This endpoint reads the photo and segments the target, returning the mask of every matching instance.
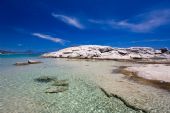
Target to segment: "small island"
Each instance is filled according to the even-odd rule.
[[[170,57],[170,53],[168,49],[164,48],[162,49],[156,50],[150,47],[139,47],[121,48],[113,48],[109,46],[91,45],[81,45],[83,46],[71,47],[67,48],[54,52],[47,53],[42,55],[42,57],[49,58],[69,58],[86,59],[96,59],[107,60],[132,61],[145,61],[149,62],[156,61],[164,61],[169,62]]]

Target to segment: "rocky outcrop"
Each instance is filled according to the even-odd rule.
[[[121,48],[113,48],[109,46],[90,45],[89,45],[82,45],[84,46],[71,47],[67,48],[54,52],[44,54],[41,56],[48,58],[48,57],[53,58],[75,58],[92,59],[113,59],[111,60],[118,59],[153,59],[157,58],[164,59],[168,59],[170,58],[170,54],[167,52],[160,50],[154,50],[153,48],[147,47],[139,47]]]
[[[38,64],[43,62],[33,60],[29,60],[26,62],[17,62],[13,65],[20,66],[32,64]]]
[[[159,64],[160,65],[156,64],[158,65],[148,64],[150,65],[144,65],[136,67],[137,66],[128,67],[124,69],[126,72],[134,73],[131,75],[135,74],[134,75],[136,74],[136,76],[146,79],[150,80],[154,80],[164,82],[169,82],[170,84],[170,67],[165,65]]]
[[[28,60],[28,63],[31,64],[36,64],[41,63],[43,62],[32,60]]]
[[[18,66],[29,65],[29,63],[27,62],[16,62],[14,65]]]

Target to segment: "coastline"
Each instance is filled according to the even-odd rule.
[[[157,64],[170,64],[170,53],[168,49],[163,51],[154,49],[149,47],[139,47],[121,48],[113,48],[109,46],[91,45],[81,45],[83,46],[71,47],[67,48],[54,52],[43,54],[42,57],[47,58],[59,58],[78,59],[85,59],[104,60],[110,60],[122,62],[129,62],[141,64],[150,64],[154,69],[156,63]],[[167,82],[167,79],[170,83],[170,75],[167,75],[169,78],[163,80],[161,79],[161,75],[165,75],[165,74],[162,70],[162,73],[155,73],[160,75],[155,78],[154,75],[150,74],[151,78],[149,79],[154,80],[158,80],[162,81]],[[146,79],[148,79],[147,74],[149,73],[145,73],[142,77]],[[145,72],[147,70],[141,70],[140,68],[136,69],[140,72],[144,71]],[[168,65],[164,70],[168,70],[169,69]],[[159,65],[161,66],[155,69],[163,68],[161,67],[164,65]],[[150,73],[154,72],[154,70],[150,70]],[[135,74],[140,77],[141,77],[140,74]],[[166,73],[170,73],[170,70],[169,72]]]

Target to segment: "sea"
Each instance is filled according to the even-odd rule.
[[[40,54],[7,54],[5,55],[0,55],[0,113],[140,113],[144,112],[159,113],[170,113],[170,93],[163,89],[158,88],[132,80],[131,78],[116,71],[118,67],[123,66],[139,66],[143,64],[137,64],[126,62],[122,62],[107,60],[97,60],[56,58],[42,58]],[[54,78],[58,80],[68,80],[68,89],[62,92],[52,93],[47,93],[47,89],[57,87],[53,85],[53,81],[47,82],[41,82],[36,80],[41,77],[45,77]],[[43,63],[19,66],[13,65],[17,62],[26,62],[29,60],[33,60],[40,61]]]

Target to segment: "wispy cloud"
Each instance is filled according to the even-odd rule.
[[[42,39],[44,39],[52,41],[56,43],[64,44],[65,40],[64,40],[60,38],[53,37],[49,35],[38,33],[32,33],[32,35]]]
[[[111,27],[115,29],[127,29],[134,32],[149,32],[163,25],[165,25],[169,23],[170,23],[170,9],[166,9],[162,10],[157,10],[141,14],[129,19],[116,21],[112,19],[108,20],[89,20],[89,22],[96,24],[105,25],[109,27]]]
[[[170,41],[170,39],[151,39],[147,40],[144,40],[132,41],[128,43],[137,43],[150,42],[163,42]]]
[[[79,20],[73,17],[71,17],[64,15],[52,13],[52,16],[64,22],[65,23],[75,27],[79,29],[84,29],[84,26],[78,21]]]

